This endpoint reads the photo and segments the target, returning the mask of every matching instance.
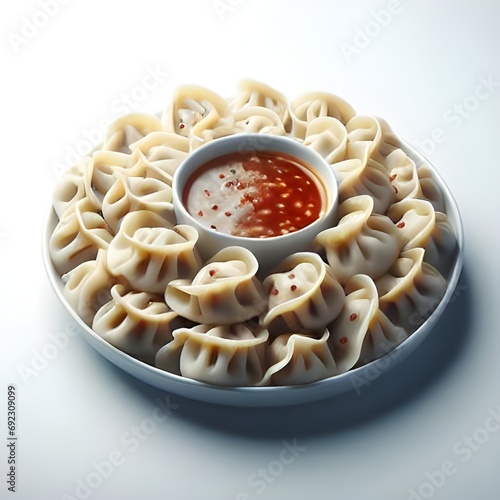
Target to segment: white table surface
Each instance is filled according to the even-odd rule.
[[[186,1],[100,1],[24,0],[6,5],[0,18],[2,71],[0,101],[1,152],[0,207],[0,445],[1,497],[28,500],[71,499],[314,499],[401,500],[422,498],[495,500],[500,497],[500,334],[497,319],[499,308],[499,231],[500,59],[499,2],[494,0],[292,1],[208,0]],[[326,90],[344,97],[360,113],[381,115],[404,137],[427,154],[456,197],[465,225],[465,263],[456,298],[429,338],[406,361],[359,391],[318,403],[283,409],[256,410],[219,407],[165,395],[120,371],[95,352],[80,336],[67,336],[74,325],[49,285],[41,260],[41,227],[59,171],[89,136],[98,137],[100,124],[127,111],[156,111],[166,106],[177,84],[198,83],[229,97],[240,80],[247,77],[265,81],[292,98],[307,90]],[[14,384],[17,398],[16,493],[8,492],[7,386]],[[170,407],[167,415],[157,400]]]

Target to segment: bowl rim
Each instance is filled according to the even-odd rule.
[[[302,150],[315,159],[316,164],[310,165],[312,174],[322,186],[326,198],[324,211],[316,220],[292,233],[278,235],[263,239],[243,236],[237,236],[227,233],[218,233],[221,239],[226,239],[229,245],[237,245],[238,241],[252,243],[258,242],[266,246],[277,241],[282,242],[311,231],[315,228],[338,207],[338,183],[332,170],[332,182],[329,186],[320,176],[319,172],[315,172],[317,163],[321,163],[326,171],[331,167],[321,155],[313,149],[306,146],[296,138],[286,136],[270,135],[255,133],[238,133],[213,140],[192,151],[180,164],[173,175],[172,188],[174,208],[182,212],[184,217],[189,218],[198,230],[209,231],[207,227],[197,221],[188,210],[183,201],[183,194],[186,183],[203,164],[230,153],[226,152],[221,153],[217,151],[224,148],[224,143],[231,142],[258,140],[264,137],[270,138],[269,143],[287,142],[295,148]],[[283,151],[275,147],[267,149],[268,144],[264,141],[265,149],[252,148],[249,142],[249,148],[240,149],[235,152],[248,152],[253,151],[269,153],[294,155]],[[189,163],[207,151],[207,149],[214,149],[215,153],[208,153],[209,158],[204,160],[201,164],[191,167]],[[187,163],[190,171],[183,183],[179,180],[181,170]],[[306,160],[296,157],[305,164]]]
[[[218,386],[191,379],[162,370],[137,359],[110,344],[85,324],[69,304],[63,293],[64,285],[51,260],[49,250],[49,240],[58,219],[51,202],[45,216],[42,234],[42,255],[46,273],[57,296],[78,326],[85,340],[107,360],[136,378],[168,393],[194,400],[221,405],[247,407],[279,407],[311,402],[328,398],[356,389],[355,380],[372,380],[367,374],[370,369],[380,374],[395,366],[411,353],[425,338],[433,328],[452,298],[463,267],[464,233],[462,221],[456,200],[436,168],[416,149],[403,139],[398,138],[393,145],[402,149],[417,165],[417,170],[424,165],[430,168],[432,176],[442,193],[445,206],[445,212],[452,227],[457,241],[455,260],[449,274],[445,293],[437,306],[428,318],[411,335],[395,348],[383,356],[367,364],[350,370],[344,373],[302,385],[287,386],[247,387]]]

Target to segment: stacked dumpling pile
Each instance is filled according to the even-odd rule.
[[[194,86],[179,87],[162,120],[147,114],[129,114],[113,123],[101,148],[67,171],[54,193],[54,209],[59,221],[48,243],[53,264],[63,279],[67,300],[84,322],[111,344],[134,357],[168,371],[211,384],[235,386],[303,384],[340,374],[384,355],[411,335],[430,315],[442,299],[456,251],[456,238],[446,216],[443,196],[428,166],[415,164],[385,122],[374,117],[357,115],[345,101],[329,93],[311,92],[291,102],[275,90],[255,81],[244,81],[235,97],[227,100],[206,89]],[[311,249],[289,256],[269,276],[258,277],[259,264],[252,253],[241,247],[227,247],[203,263],[198,254],[196,229],[176,223],[172,202],[172,176],[182,160],[200,145],[223,136],[247,132],[290,136],[319,152],[330,163],[339,183],[340,203],[337,225],[318,234]]]

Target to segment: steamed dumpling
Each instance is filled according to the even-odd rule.
[[[129,176],[142,176],[144,171],[142,167],[134,163],[131,155],[119,152],[107,151],[96,151],[92,156],[92,161],[88,166],[89,174],[85,176],[87,192],[93,192],[100,205],[105,195],[115,182],[117,172]]]
[[[378,149],[380,145],[382,137],[382,130],[380,122],[377,118],[372,116],[356,115],[346,124],[347,137],[346,152],[347,159],[358,159],[362,166],[366,166],[368,160]]]
[[[339,200],[342,202],[349,198],[360,195],[370,195],[374,201],[374,212],[383,215],[394,199],[394,191],[389,173],[386,168],[379,160],[378,149],[382,142],[382,128],[378,119],[371,116],[356,115],[352,117],[346,125],[347,139],[345,154],[345,159],[332,165],[339,183]]]
[[[332,166],[339,182],[339,201],[343,202],[349,198],[361,195],[367,195],[373,198],[374,202],[374,212],[378,214],[384,214],[395,199],[395,194],[391,183],[389,174],[386,170],[384,166],[369,157],[366,163],[359,159],[347,159],[333,164]]]
[[[398,201],[409,198],[422,198],[423,195],[415,163],[400,149],[396,149],[387,156],[385,160],[385,165],[389,172],[392,186],[395,193],[395,200]]]
[[[315,242],[325,253],[335,278],[344,285],[354,274],[365,274],[375,279],[384,274],[397,259],[402,245],[400,236],[397,228],[391,219],[382,215],[374,215],[374,201],[370,196],[364,195],[348,199],[339,206],[339,214],[340,220],[337,226],[322,231],[316,237]]]
[[[403,252],[387,273],[376,280],[376,284],[380,298],[380,307],[393,323],[404,328],[407,332],[413,332],[428,318],[440,302],[446,290],[446,281],[436,269],[423,261],[425,250],[421,248],[414,248]]]
[[[435,212],[435,223],[434,228],[425,250],[424,261],[432,266],[445,277],[447,277],[454,265],[458,244],[457,239],[447,215],[441,212]]]
[[[304,333],[322,329],[339,314],[344,302],[344,293],[340,285],[335,278],[331,268],[320,259],[319,255],[309,252],[302,252],[291,255],[280,264],[275,271],[264,280],[263,284],[268,300],[268,310],[262,319],[262,323],[273,334],[296,332]]]
[[[304,145],[313,149],[319,153],[329,164],[332,164],[345,159],[347,144],[347,131],[344,125],[337,119],[330,117],[318,117],[310,122],[307,126],[304,141]]]
[[[403,250],[406,250],[419,247],[426,248],[435,226],[435,211],[431,203],[425,200],[417,199],[405,199],[392,205],[386,214],[393,220],[395,226],[398,230],[399,236],[403,244]]]
[[[106,261],[106,251],[101,249],[98,252],[96,260],[85,261],[61,277],[64,283],[64,295],[69,304],[78,315],[87,325],[91,325],[95,315],[102,305],[109,301],[111,287],[118,281],[110,274]]]
[[[295,333],[283,334],[274,339],[267,349],[266,353],[269,366],[260,385],[295,385],[311,383],[334,375],[339,373],[335,360],[328,346],[329,332],[325,329],[320,339],[311,334],[301,334]]]
[[[174,340],[163,347],[157,354],[155,363],[158,368],[199,381],[222,386],[250,386],[255,385],[261,381],[265,370],[264,353],[265,345],[268,339],[268,332],[261,328],[253,328],[246,324],[211,326],[202,324],[189,328],[180,328],[173,332]]]
[[[73,209],[66,211],[54,230],[49,241],[49,252],[54,266],[59,274],[63,275],[82,263],[96,258],[99,249],[108,249],[110,243],[113,238],[108,226],[99,212],[99,207],[87,197],[77,202]]]
[[[88,166],[92,159],[88,156],[84,157],[74,166],[65,171],[59,180],[53,193],[53,206],[59,220],[66,211],[74,208],[75,204],[89,195],[86,186],[85,178],[88,174]]]
[[[162,131],[162,125],[159,119],[153,115],[142,113],[130,113],[119,118],[110,126],[106,135],[102,149],[106,151],[113,151],[122,153],[131,154],[130,145],[141,139],[153,131]]]
[[[122,351],[151,363],[159,349],[172,340],[172,331],[183,325],[184,321],[165,304],[162,297],[145,292],[128,291],[125,286],[118,284],[111,288],[111,299],[98,310],[93,320],[92,329],[108,342]]]
[[[274,135],[285,135],[286,132],[280,117],[276,112],[268,108],[254,106],[256,107],[245,107],[239,110],[234,113],[235,127],[235,132],[238,133],[242,132],[247,133],[256,133]]]
[[[145,210],[160,215],[162,218],[175,225],[176,221],[172,200],[172,190],[169,185],[157,179],[137,177],[128,177],[117,172],[115,182],[105,195],[102,204],[102,210],[103,216],[107,224],[115,233],[118,232],[120,224],[125,215],[131,212]]]
[[[180,164],[189,155],[189,142],[188,138],[169,132],[158,131],[149,133],[148,135],[131,145],[132,155],[133,161],[144,168],[144,177],[157,179],[171,186],[174,174]]]
[[[276,129],[282,128],[284,134],[290,132],[292,127],[292,121],[287,98],[281,93],[275,89],[261,82],[250,80],[243,80],[239,86],[239,92],[235,97],[230,100],[230,106],[236,117],[239,111],[259,108],[271,111],[279,120],[280,125],[276,124]]]
[[[234,133],[234,120],[228,103],[216,93],[203,87],[194,85],[183,85],[176,89],[171,106],[166,112],[163,119],[166,130],[189,138],[190,149],[193,150],[211,140]]]
[[[408,250],[414,248],[425,248],[424,261],[435,267],[442,275],[447,275],[454,261],[453,256],[456,249],[457,241],[455,235],[446,215],[440,212],[436,212],[430,201],[418,199],[404,199],[390,207],[387,214],[393,221],[398,230],[404,244],[403,250]]]
[[[378,311],[378,299],[377,290],[372,279],[365,275],[355,275],[348,282],[345,287],[346,298],[344,306],[339,316],[328,328],[330,333],[329,344],[340,373],[348,371],[358,363],[369,327]]]
[[[427,164],[422,164],[417,170],[420,185],[424,198],[432,203],[433,206],[436,211],[446,213],[446,208],[444,199],[444,195],[434,178],[434,175],[431,169]]]
[[[357,366],[366,364],[390,353],[400,344],[408,338],[408,332],[402,327],[394,325],[384,313],[378,308],[369,324],[367,333],[364,338]]]
[[[258,262],[254,255],[247,249],[237,246],[224,248],[211,258],[192,280],[188,279],[173,280],[168,285],[165,295],[165,300],[170,307],[181,315],[195,322],[210,324],[223,324],[240,323],[259,315],[264,309],[266,304],[265,297],[260,283],[255,276],[258,269]]]
[[[192,226],[180,225],[175,226],[157,214],[144,210],[128,213],[122,220],[119,231],[110,244],[107,256],[108,267],[113,275],[124,278],[130,284],[133,289],[145,291],[151,293],[163,294],[169,282],[175,279],[194,276],[200,268],[200,259],[195,247],[198,237],[198,233]]]
[[[343,99],[333,94],[325,92],[309,92],[300,96],[291,103],[291,114],[293,122],[293,133],[296,138],[303,139],[306,134],[308,124],[318,117],[331,117],[336,119],[345,125],[355,114],[354,109]]]

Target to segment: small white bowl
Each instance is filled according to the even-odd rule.
[[[209,142],[193,152],[183,161],[176,171],[173,178],[173,204],[178,224],[187,224],[196,228],[199,234],[198,248],[202,258],[206,260],[227,246],[243,246],[254,254],[259,262],[259,274],[264,274],[290,254],[308,250],[317,233],[335,225],[338,202],[338,187],[336,178],[332,168],[317,152],[296,140],[287,137],[258,134],[237,134]],[[297,159],[306,167],[318,182],[324,196],[322,215],[312,223],[294,232],[277,236],[258,238],[236,236],[217,231],[201,223],[189,213],[183,203],[183,194],[187,182],[197,170],[208,162],[219,157],[233,153],[249,153],[247,152],[284,154]]]

